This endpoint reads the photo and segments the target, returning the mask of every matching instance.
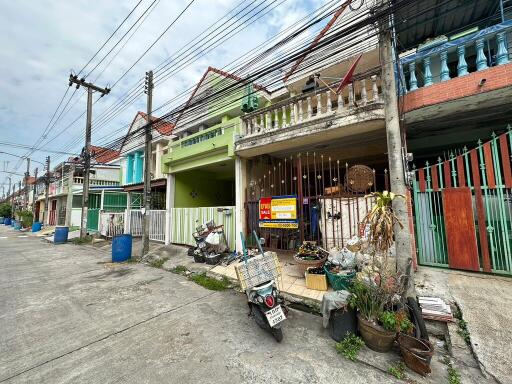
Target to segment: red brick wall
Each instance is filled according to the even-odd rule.
[[[408,112],[414,110],[424,107],[437,104],[444,102],[469,96],[483,92],[487,92],[512,85],[512,63],[501,65],[489,68],[485,70],[471,73],[465,76],[459,77],[443,82],[420,88],[405,95],[404,100],[404,112]],[[487,80],[483,86],[479,86],[480,81],[485,78]]]

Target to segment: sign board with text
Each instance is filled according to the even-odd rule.
[[[297,211],[297,197],[294,195],[288,195],[284,196],[262,197],[259,202],[259,227],[264,228],[277,228],[294,229],[298,228]]]

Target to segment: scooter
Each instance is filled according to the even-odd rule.
[[[287,310],[279,296],[279,292],[275,280],[269,280],[246,290],[246,294],[248,299],[248,304],[250,309],[249,316],[253,316],[256,322],[261,328],[270,332],[277,342],[281,342],[283,338],[283,333],[281,327],[282,323],[286,318]],[[255,231],[252,231],[260,252],[263,256],[263,250],[261,244],[264,239],[258,239]],[[248,259],[247,251],[243,234],[241,234],[244,257],[244,261]]]

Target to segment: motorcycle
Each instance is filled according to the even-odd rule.
[[[287,318],[287,309],[284,305],[284,302],[280,299],[277,285],[275,280],[270,280],[250,288],[246,289],[246,293],[248,300],[248,305],[250,309],[249,316],[252,316],[261,328],[270,332],[278,343],[283,340],[282,323]],[[259,239],[254,231],[253,233],[261,255],[263,255],[262,242],[264,243],[264,239]],[[244,255],[244,261],[248,258],[245,244],[245,240],[242,234],[242,244]]]

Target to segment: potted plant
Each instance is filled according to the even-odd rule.
[[[371,254],[371,260],[365,265],[360,267],[361,271],[350,289],[351,294],[350,305],[358,310],[358,326],[362,337],[368,347],[379,352],[389,351],[392,347],[398,331],[397,325],[408,328],[408,324],[401,314],[398,315],[392,310],[401,299],[405,280],[403,275],[390,270],[388,266],[388,254],[394,240],[393,225],[398,222],[391,205],[392,200],[398,196],[388,192],[371,194],[375,199],[375,205],[362,221],[363,228],[367,228],[366,250]]]
[[[383,315],[391,304],[394,292],[384,285],[380,284],[369,283],[365,281],[356,280],[350,289],[351,294],[350,301],[350,305],[358,310],[358,327],[362,337],[368,347],[373,350],[380,352],[387,352],[392,348],[397,332],[392,324],[389,320],[389,315]]]

